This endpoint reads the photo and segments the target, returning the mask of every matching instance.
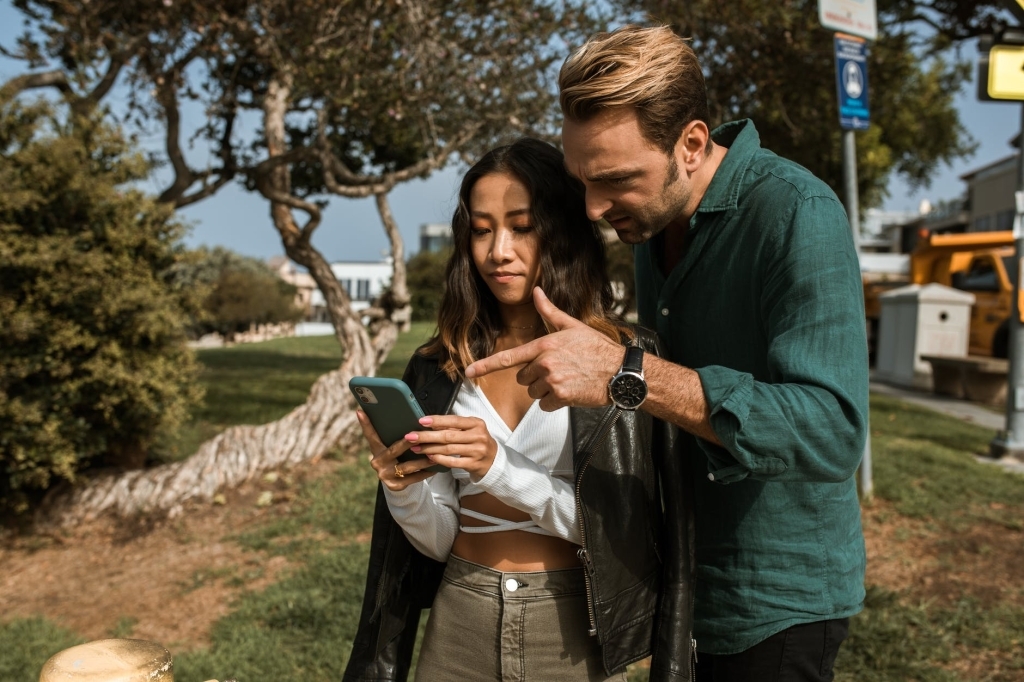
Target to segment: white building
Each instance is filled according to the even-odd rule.
[[[334,333],[323,294],[308,273],[298,272],[296,266],[283,255],[270,259],[269,266],[284,280],[297,287],[296,303],[306,311],[304,321],[295,325],[295,336],[329,335]],[[392,276],[392,258],[381,261],[339,261],[331,264],[331,270],[350,298],[353,311],[365,310],[390,284]]]
[[[353,311],[363,310],[390,285],[392,274],[392,259],[389,257],[383,261],[339,261],[331,264],[331,269],[343,288],[351,299]],[[315,310],[318,305],[322,310],[325,306],[325,301],[321,292],[317,289],[313,294],[312,302]]]

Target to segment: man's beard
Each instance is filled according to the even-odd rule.
[[[630,212],[626,214],[634,224],[630,230],[616,231],[621,242],[632,245],[640,244],[648,241],[662,231],[682,214],[689,200],[690,194],[684,187],[678,195],[671,196],[670,191],[679,178],[678,166],[674,158],[670,157],[670,163],[668,167],[666,179],[663,185],[663,193],[660,198],[667,201],[666,205],[656,213],[645,211],[641,214]]]

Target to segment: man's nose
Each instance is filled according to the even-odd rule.
[[[586,212],[589,219],[596,222],[602,218],[612,205],[611,201],[593,190],[586,189],[585,200]]]

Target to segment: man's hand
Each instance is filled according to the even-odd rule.
[[[512,349],[499,352],[473,363],[466,368],[466,377],[474,378],[516,365],[525,365],[517,374],[517,382],[527,387],[530,397],[540,400],[540,408],[550,412],[564,406],[595,407],[610,404],[607,388],[608,382],[621,366],[625,347],[568,315],[553,305],[538,286],[533,292],[536,309],[552,332],[545,336]]]

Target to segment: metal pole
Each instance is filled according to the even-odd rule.
[[[1008,353],[1009,365],[1006,404],[1006,421],[1005,430],[998,433],[990,444],[990,454],[994,457],[1010,456],[1019,457],[1024,453],[1024,333],[1020,319],[1019,301],[1021,288],[1021,266],[1024,255],[1024,105],[1021,105],[1021,129],[1020,144],[1018,148],[1018,190],[1015,194],[1016,214],[1013,227],[1014,242],[1017,267],[1017,280],[1014,286],[1009,326],[1009,336]]]
[[[859,201],[857,181],[855,132],[851,130],[843,130],[843,170],[845,197],[845,205],[853,237],[855,248],[859,257],[860,251]]]
[[[851,130],[843,130],[843,169],[845,196],[845,205],[852,233],[854,243],[859,259],[860,249],[859,199],[857,181],[855,132]],[[873,486],[870,423],[866,427],[867,432],[861,464],[859,470],[859,477],[861,497],[866,500],[870,500],[873,495]]]

